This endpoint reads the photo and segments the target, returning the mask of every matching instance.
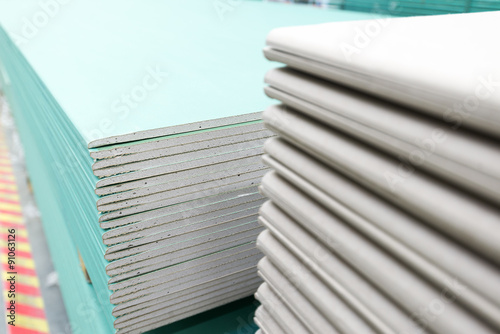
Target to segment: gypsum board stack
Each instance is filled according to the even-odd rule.
[[[96,194],[101,194],[96,208],[103,213],[99,219],[104,230],[103,241],[108,247],[104,257],[111,262],[105,269],[109,276],[110,302],[116,305],[112,314],[118,319],[113,323],[120,333],[132,332],[182,317],[205,305],[210,305],[252,294],[261,282],[254,267],[261,256],[253,243],[261,229],[257,223],[257,210],[264,200],[256,189],[266,168],[260,161],[263,142],[273,134],[262,126],[260,113],[182,126],[181,130],[167,127],[153,140],[141,140],[97,148],[90,153],[96,160],[93,166],[94,175],[101,177],[96,187]],[[192,132],[180,132],[187,129],[197,129]]]
[[[500,97],[498,86],[499,71],[496,61],[500,53],[499,45],[490,42],[493,33],[490,28],[498,25],[499,12],[484,12],[482,13],[443,15],[405,18],[393,18],[312,25],[305,27],[278,28],[269,33],[264,53],[269,60],[281,62],[307,74],[349,87],[406,107],[438,119],[456,128],[465,128],[474,130],[485,136],[500,139],[500,116],[498,112]],[[376,42],[376,48],[369,45]]]
[[[370,15],[339,11],[328,11],[254,2],[245,3],[245,9],[227,13],[205,1],[159,3],[147,9],[138,0],[123,6],[122,2],[59,4],[57,15],[47,28],[34,35],[30,29],[19,25],[18,17],[32,18],[41,9],[35,0],[18,3],[0,1],[0,66],[6,92],[28,152],[39,152],[39,159],[27,159],[32,171],[43,163],[46,174],[32,172],[32,177],[46,179],[33,183],[38,197],[58,204],[41,206],[44,217],[62,217],[47,225],[53,231],[62,223],[70,240],[63,244],[73,248],[69,254],[80,254],[92,283],[93,294],[79,294],[70,277],[80,275],[78,282],[84,282],[83,273],[73,260],[57,265],[60,275],[69,316],[72,322],[86,329],[86,322],[79,309],[94,297],[99,308],[93,314],[103,326],[95,329],[95,333],[140,333],[189,317],[253,293],[258,283],[255,266],[259,258],[254,246],[259,229],[256,213],[263,200],[256,188],[266,167],[258,159],[263,143],[271,134],[261,126],[260,113],[270,102],[260,91],[261,73],[273,67],[256,53],[269,30],[281,26],[361,19]],[[219,332],[231,332],[241,324],[232,321],[240,317],[247,318],[252,302],[247,299],[246,304],[217,310],[170,325],[165,330],[183,330],[187,333],[206,332],[207,327]],[[56,261],[65,261],[65,257],[52,254]],[[93,17],[95,22],[89,27],[87,17]],[[43,212],[52,209],[58,213]]]
[[[425,171],[497,205],[500,205],[500,173],[496,167],[500,162],[500,151],[497,141],[434,119],[400,106],[362,93],[303,73],[289,68],[281,68],[269,71],[266,76],[266,95],[276,99],[308,116],[371,145],[380,150],[397,157],[404,163],[413,163]]]
[[[459,333],[473,329],[481,333],[494,333],[498,311],[498,288],[496,284],[500,274],[498,266],[462,243],[443,233],[439,233],[431,223],[422,220],[345,176],[340,171],[282,139],[266,142],[264,161],[276,171],[264,176],[261,192],[271,200],[260,209],[260,221],[283,246],[281,253],[274,247],[266,247],[266,237],[260,235],[258,242],[266,257],[292,284],[290,291],[298,290],[314,308],[340,332],[352,331],[353,324],[359,324],[357,319],[348,324],[343,309],[353,310],[372,326],[383,332],[418,331],[423,330],[413,317],[417,310],[425,309],[431,299],[446,306],[448,318],[441,314],[440,321],[435,321],[432,314],[420,313],[418,320],[427,325],[429,331],[442,332],[455,331]],[[319,126],[311,135],[326,144],[316,149],[332,155],[336,152],[356,152],[354,147],[343,148],[323,136]],[[302,313],[303,307],[294,313],[312,333],[317,332],[313,325],[319,323],[312,317],[318,317],[318,313]],[[371,168],[379,167],[374,159],[355,154],[348,164],[365,164]],[[276,282],[277,294],[291,306],[297,304],[287,290],[281,291],[285,284]],[[314,294],[323,281],[336,295],[324,300],[328,293]],[[310,272],[285,260],[285,250],[295,256]],[[337,307],[333,314],[324,307],[336,301],[335,297],[342,301],[347,301],[347,305]],[[268,284],[274,276],[266,276],[261,262],[259,269]],[[315,276],[319,281],[311,292],[308,285]],[[467,217],[471,212],[470,206],[459,212]],[[298,128],[304,133],[309,130],[303,122]],[[458,324],[452,319],[458,316],[465,322]],[[490,213],[486,209],[482,216],[487,220]],[[442,297],[443,290],[450,294],[446,298]],[[454,308],[447,307],[452,298]],[[308,272],[303,278],[296,273]],[[451,192],[447,200],[454,199]],[[460,258],[460,263],[450,260]]]
[[[261,207],[259,220],[266,229],[256,243],[266,256],[258,263],[259,274],[265,282],[255,295],[263,304],[256,312],[256,322],[263,332],[289,332],[290,317],[301,323],[296,327],[305,333],[369,333],[374,330],[378,333],[496,333],[500,328],[500,289],[496,283],[500,277],[499,263],[500,219],[498,186],[499,176],[493,165],[500,157],[496,136],[486,124],[497,122],[498,113],[490,113],[492,105],[498,110],[498,94],[491,94],[491,101],[482,101],[475,115],[483,117],[482,125],[470,119],[463,120],[463,128],[431,116],[440,114],[443,110],[417,110],[408,104],[414,99],[448,96],[447,106],[466,98],[460,85],[483,59],[461,64],[460,73],[466,78],[460,83],[449,82],[445,90],[427,90],[428,86],[413,86],[410,99],[403,103],[392,95],[387,97],[380,93],[386,83],[374,77],[377,55],[359,62],[356,74],[346,80],[340,59],[323,57],[320,65],[332,69],[329,73],[312,70],[319,60],[310,55],[323,50],[303,46],[319,36],[340,36],[354,26],[332,25],[278,29],[270,34],[266,54],[275,60],[273,48],[287,50],[289,56],[305,59],[303,68],[297,61],[281,58],[290,68],[270,70],[266,77],[266,95],[281,101],[283,105],[269,107],[264,113],[264,124],[280,137],[266,142],[263,160],[273,171],[265,175],[260,190],[270,200]],[[400,81],[400,86],[390,86],[396,96],[416,81],[412,69],[391,73]],[[405,31],[414,29],[416,19],[389,21]],[[484,43],[477,46],[480,54],[498,54],[493,47]],[[454,50],[454,41],[465,39],[461,35],[443,41],[446,50]],[[396,33],[390,31],[379,43],[387,48]],[[409,43],[417,44],[432,38],[425,36],[413,36]],[[330,48],[330,39],[317,39],[317,47]],[[454,16],[457,26],[472,18],[465,16]],[[418,152],[426,157],[416,163],[413,159]],[[425,67],[426,63],[412,61],[412,67]],[[489,34],[479,27],[476,35]],[[333,312],[326,306],[338,303]],[[358,22],[360,28],[371,23]],[[432,81],[434,77],[416,79]],[[363,322],[368,328],[357,328]],[[391,72],[391,66],[382,70]]]
[[[234,284],[238,283],[245,282],[249,283],[249,286],[245,285],[243,291],[229,291],[225,290],[215,291],[217,293],[212,293],[212,298],[208,304],[206,300],[201,300],[205,303],[197,303],[195,313],[192,309],[184,307],[182,310],[185,312],[179,314],[175,314],[174,320],[178,320],[183,318],[187,314],[193,315],[201,312],[204,310],[222,305],[232,301],[243,297],[252,293],[255,288],[255,280],[248,282],[249,278],[250,277],[254,276],[254,270],[246,270],[246,280],[240,277],[236,280],[232,280]],[[253,260],[253,267],[260,256],[255,256],[255,251],[253,254],[247,251],[247,255],[254,255],[250,258],[250,262],[247,258],[249,257],[241,257],[242,261],[238,262],[239,267],[233,265],[232,261],[226,259],[226,262],[219,261],[216,265],[217,265],[218,269],[221,268],[218,272],[221,276],[225,276],[229,270],[234,269],[233,271],[237,272],[241,272],[246,268],[252,268],[251,260]],[[151,324],[147,324],[142,323],[138,331],[143,331],[144,328],[152,329],[159,326],[154,325],[158,323],[158,319]],[[48,164],[48,166],[54,166],[58,172],[60,170],[60,166],[62,162],[60,162],[53,164]],[[94,305],[94,301],[95,297],[90,297],[93,298],[89,301],[84,301],[85,305]],[[66,173],[71,173],[68,169],[63,175],[65,183],[62,184],[66,186],[66,182],[70,182],[65,178],[67,177]],[[98,283],[102,283],[102,281],[96,280],[94,276],[90,276],[92,277],[94,286]],[[80,280],[84,281],[83,276],[78,267],[79,266],[75,267],[77,271],[81,276]],[[109,327],[100,328],[100,332],[109,331]],[[30,109],[27,105],[23,107],[23,111],[26,112]],[[217,292],[225,293],[219,299]],[[73,172],[78,171],[74,168],[78,166],[72,166],[71,171]],[[72,296],[69,300],[78,300],[76,296]],[[80,307],[81,303],[77,303],[69,305],[75,305],[75,307]],[[91,273],[93,268],[87,265],[87,268]],[[41,119],[40,121],[41,126],[45,126],[44,125]],[[66,216],[73,212],[65,212]],[[98,263],[99,258],[96,258],[96,263]],[[245,312],[247,312],[248,308],[244,308]],[[58,184],[55,184],[54,187],[57,188]],[[248,292],[248,289],[253,289],[252,291]],[[159,323],[161,326],[165,321]],[[85,323],[85,319],[80,322]],[[76,215],[73,219],[77,220]],[[241,284],[236,286],[243,287]],[[207,268],[205,268],[205,273],[207,272]],[[67,204],[63,202],[63,206]],[[246,236],[248,240],[248,232]],[[199,284],[204,282],[196,282]],[[110,297],[106,295],[106,299]],[[109,326],[109,322],[105,325]],[[215,263],[212,260],[211,264]],[[191,299],[186,299],[189,300],[195,302]],[[158,310],[163,310],[163,307]],[[197,286],[195,283],[193,286]],[[174,312],[170,312],[171,315]],[[20,87],[15,87],[18,89]],[[255,236],[252,238],[255,239]],[[247,241],[247,243],[251,241]],[[209,279],[205,280],[208,281]],[[14,88],[14,86],[11,87]]]
[[[252,216],[249,211],[249,207],[242,207],[246,202],[251,204],[259,200],[260,195],[256,193],[256,183],[251,187],[251,181],[236,189],[239,191],[225,193],[218,196],[207,196],[210,200],[213,198],[219,200],[214,203],[219,206],[224,205],[223,200],[230,200],[232,205],[227,205],[226,208],[235,207],[241,211],[246,210],[243,215],[235,217],[237,213],[232,215],[226,220],[222,220],[222,227],[216,232],[213,226],[217,227],[217,214],[213,215],[212,220],[202,221],[206,225],[211,222],[212,224],[210,233],[201,233],[197,230],[205,231],[201,229],[195,229],[188,235],[192,240],[187,241],[188,246],[176,247],[172,245],[185,244],[178,242],[171,242],[168,246],[176,251],[182,253],[183,257],[176,258],[179,261],[188,261],[193,258],[201,256],[203,252],[210,254],[214,252],[217,254],[222,249],[229,247],[232,254],[228,256],[217,258],[218,262],[213,260],[214,255],[209,263],[212,267],[204,266],[201,270],[193,265],[189,269],[192,276],[199,279],[188,281],[191,285],[187,284],[174,286],[173,284],[165,286],[165,282],[178,282],[180,278],[176,276],[177,281],[168,277],[164,270],[156,275],[162,274],[162,285],[157,282],[159,280],[154,281],[158,289],[163,289],[170,288],[166,292],[182,291],[182,289],[203,287],[203,283],[211,282],[214,278],[221,278],[219,283],[223,283],[231,279],[231,287],[223,287],[208,294],[203,290],[199,289],[190,294],[182,296],[185,303],[189,302],[188,305],[182,305],[176,300],[175,309],[169,304],[170,308],[165,308],[165,303],[159,304],[156,300],[151,298],[145,302],[143,297],[142,304],[134,304],[132,308],[127,305],[126,313],[130,317],[131,310],[144,311],[145,305],[148,305],[148,311],[154,310],[164,314],[168,314],[167,322],[163,317],[157,316],[153,319],[149,318],[149,323],[142,316],[139,323],[130,320],[126,323],[126,329],[123,322],[115,322],[114,325],[121,332],[127,332],[133,330],[142,332],[145,328],[152,329],[164,323],[182,319],[187,316],[192,315],[244,297],[252,294],[255,290],[258,284],[258,278],[256,277],[254,268],[257,261],[261,256],[255,249],[253,245],[258,229],[255,213],[258,210],[256,205],[253,210],[253,225],[252,222]],[[193,208],[195,201],[191,201],[188,205],[182,205],[185,209],[182,215]],[[175,261],[169,261],[169,263],[159,267],[170,266],[170,271],[177,269]],[[132,266],[131,262],[127,262],[128,266],[121,266],[121,272],[125,271],[130,273]],[[240,253],[239,245],[245,246],[245,252],[240,257],[235,257],[235,253]],[[198,202],[202,204],[213,204],[214,202],[202,198]],[[204,245],[204,249],[189,249],[192,245]],[[206,241],[213,237],[216,242],[222,240],[218,245]],[[163,246],[158,239],[149,245]],[[149,282],[152,279],[140,277],[141,281]],[[234,274],[240,274],[245,272],[244,276],[233,278]],[[74,267],[78,272],[80,272],[80,267]],[[178,273],[186,274],[187,271],[183,268],[185,270]],[[145,270],[144,266],[139,266],[141,270]],[[168,255],[169,257],[174,253],[171,251]],[[120,291],[122,295],[126,289]],[[94,278],[92,283],[97,284]],[[90,271],[92,267],[86,266]],[[55,164],[57,169],[60,164]],[[262,170],[262,167],[254,170]],[[137,273],[133,276],[137,279]],[[153,292],[149,291],[150,297]],[[146,292],[138,295],[143,296]],[[256,160],[254,156],[249,156]],[[236,197],[237,203],[233,197]],[[202,259],[208,261],[208,259],[204,258]],[[150,258],[153,256],[146,256]]]

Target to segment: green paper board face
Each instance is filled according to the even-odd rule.
[[[222,8],[215,1],[168,1],[145,5],[140,1],[132,1],[125,4],[121,1],[94,2],[72,1],[58,7],[57,13],[42,27],[32,22],[42,10],[37,1],[1,1],[0,21],[13,40],[18,42],[21,50],[87,143],[93,140],[153,129],[261,111],[271,102],[261,91],[263,73],[274,66],[260,55],[268,32],[275,27],[372,18],[374,15],[340,11],[326,11],[315,8],[286,6],[278,4],[240,1]],[[36,26],[30,31],[31,24]]]

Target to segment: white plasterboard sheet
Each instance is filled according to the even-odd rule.
[[[117,305],[113,310],[113,316],[120,317],[127,315],[133,312],[140,312],[158,303],[169,301],[189,294],[196,291],[207,289],[216,289],[223,286],[246,280],[250,277],[256,275],[256,267],[252,267],[244,270],[220,277],[214,279],[197,285],[191,285],[183,289],[174,289],[166,291],[161,291],[155,296],[157,297],[154,301],[150,301],[132,306],[127,306],[127,302]]]
[[[147,308],[138,314],[130,314],[130,318],[121,320],[121,317],[114,322],[115,328],[126,328],[136,323],[146,321],[155,318],[160,315],[167,314],[172,311],[182,308],[188,305],[196,305],[196,304],[206,300],[212,300],[222,296],[239,294],[241,291],[245,291],[251,289],[256,289],[261,282],[261,278],[254,277],[242,282],[237,282],[233,284],[221,287],[216,290],[208,289],[200,291],[184,297],[180,299],[156,304],[154,307]]]
[[[243,168],[247,166],[252,165],[259,161],[260,154],[256,154],[248,157],[235,160],[219,163],[215,165],[209,165],[200,167],[171,173],[139,180],[135,181],[132,181],[95,189],[95,193],[100,196],[104,196],[137,189],[147,188],[171,182],[175,180],[186,179],[196,176],[209,174],[221,170],[231,170],[237,168]]]
[[[326,124],[366,142],[397,157],[401,156],[416,167],[424,169],[496,203],[500,203],[500,171],[495,166],[500,165],[500,152],[496,141],[461,129],[455,129],[449,124],[441,122],[396,105],[320,80],[304,75],[290,69],[277,69],[267,73],[266,80],[272,86],[266,87],[267,95]]]
[[[255,298],[261,302],[267,309],[272,310],[272,314],[274,318],[285,331],[287,333],[308,334],[312,334],[289,308],[271,287],[265,282],[260,286],[255,294]]]
[[[217,187],[217,186],[189,193],[182,196],[175,197],[135,206],[104,214],[100,217],[99,221],[101,222],[113,219],[119,218],[164,207],[180,204],[184,202],[200,200],[204,200],[208,197],[216,196],[223,193],[236,191],[242,189],[250,187],[255,187],[260,183],[261,177],[264,172],[260,172],[257,177],[248,179],[241,177],[243,179],[233,183],[227,184]]]
[[[256,310],[254,320],[259,327],[266,333],[286,334],[276,321],[272,316],[270,312],[261,304]]]
[[[340,217],[361,229],[368,236],[378,239],[379,244],[389,250],[430,280],[442,286],[453,277],[459,279],[463,285],[469,287],[463,298],[470,294],[475,296],[470,300],[479,301],[486,298],[491,303],[498,304],[500,297],[500,289],[496,283],[500,280],[500,270],[488,261],[430,228],[417,219],[380,198],[324,165],[282,141],[269,142],[267,149],[274,157],[264,156],[264,160],[282,177],[325,206]],[[460,258],[460,264],[449,259]],[[478,296],[476,291],[483,295]]]
[[[160,220],[154,219],[148,223],[142,222],[134,225],[140,225],[142,226],[137,226],[133,229],[129,226],[117,228],[104,233],[103,236],[103,242],[107,245],[115,245],[125,243],[127,242],[128,244],[132,241],[145,238],[155,234],[174,228],[183,221],[187,221],[191,224],[212,219],[225,217],[229,214],[241,211],[250,207],[260,206],[263,202],[264,198],[255,193],[253,200],[244,202],[240,204],[232,205],[216,211],[210,210],[213,205],[204,208],[208,210],[201,214],[189,217],[183,216],[179,219],[172,219],[174,215],[165,216],[171,218]],[[112,247],[108,247],[107,253],[112,253],[116,250]],[[131,246],[125,246],[126,249]]]
[[[139,323],[126,329],[117,331],[117,334],[139,334],[159,327],[164,326],[179,320],[184,319],[211,309],[221,306],[248,296],[252,295],[256,288],[252,286],[244,291],[240,291],[237,295],[229,294],[216,299],[213,299],[202,302],[200,302],[193,306],[188,306],[178,310],[168,315],[155,318],[154,321],[145,323]]]
[[[246,114],[214,119],[205,121],[189,123],[185,124],[135,132],[118,136],[105,138],[96,140],[89,143],[88,147],[91,148],[113,145],[120,143],[132,142],[147,139],[166,136],[170,135],[195,131],[202,129],[209,129],[229,125],[259,120],[261,117],[261,112],[260,112]]]
[[[263,125],[261,121],[256,121],[238,126],[219,129],[215,129],[211,131],[207,131],[195,132],[186,136],[168,136],[152,140],[138,141],[122,145],[110,146],[112,147],[106,149],[92,150],[90,152],[91,157],[97,160],[111,159],[123,156],[139,154],[153,150],[159,150],[171,147],[205,141],[205,140],[217,138],[222,138],[249,132],[260,131],[263,129]]]
[[[333,69],[342,75],[334,75],[316,70],[314,74],[322,76],[419,109],[440,118],[456,103],[462,104],[467,97],[475,98],[477,104],[472,112],[467,113],[468,117],[461,117],[464,124],[497,137],[500,137],[500,90],[495,89],[500,75],[497,62],[500,57],[500,48],[498,43],[492,43],[499,26],[500,12],[415,17],[339,23],[332,23],[309,26],[280,28],[273,30],[268,36],[266,45],[285,54],[303,58]],[[359,36],[369,29],[375,29],[380,32],[375,36],[367,37],[369,46],[361,43]],[[479,88],[482,84],[481,79],[485,81],[491,81],[496,84],[483,85],[480,93]]]
[[[165,255],[188,248],[194,247],[192,251],[198,250],[200,253],[205,249],[210,249],[219,244],[224,242],[225,237],[229,240],[238,240],[243,236],[239,233],[253,233],[254,229],[258,228],[257,222],[250,219],[241,219],[244,223],[234,226],[228,226],[223,229],[218,226],[210,229],[192,232],[185,236],[186,238],[175,243],[171,243],[133,256],[127,257],[112,262],[105,268],[109,276],[114,276],[126,273],[133,274],[140,268],[140,273],[144,273],[163,267],[163,262],[175,260],[169,257],[164,259]]]
[[[234,152],[225,152],[219,155],[204,157],[198,160],[186,161],[162,166],[158,166],[147,169],[125,174],[112,176],[101,180],[97,182],[96,187],[97,188],[103,187],[115,184],[119,184],[131,181],[143,179],[190,169],[206,166],[215,165],[219,163],[241,159],[257,155],[262,153],[262,147],[258,145],[256,147]]]
[[[158,287],[169,289],[180,285],[184,288],[195,284],[193,282],[199,283],[211,280],[206,277],[216,278],[222,272],[228,273],[238,271],[256,264],[261,257],[255,247],[250,249],[246,249],[239,250],[237,247],[234,254],[222,254],[208,258],[206,262],[200,259],[195,260],[167,268],[161,271],[166,274],[155,279],[146,281],[143,283],[127,286],[121,289],[114,291],[110,299],[113,304],[118,304],[126,301],[130,301],[134,300],[138,297],[144,297],[150,294],[150,298],[156,298],[156,294]]]
[[[282,274],[274,264],[270,261],[268,257],[265,257],[259,262],[258,267],[259,272],[265,281],[273,290],[277,292],[286,303],[298,319],[313,333],[327,333],[338,334],[339,332],[297,288],[287,277]]]
[[[125,297],[118,298],[114,301],[119,302],[118,306],[122,305],[129,310],[133,308],[136,309],[141,309],[157,302],[159,298],[166,296],[169,291],[178,291],[198,285],[219,280],[220,278],[237,273],[244,272],[248,272],[252,268],[255,270],[255,267],[260,257],[255,256],[249,257],[238,262],[220,263],[218,267],[213,269],[195,272],[191,275],[184,278],[175,279],[158,285],[153,288],[138,292]],[[255,271],[250,276],[256,277]]]
[[[124,217],[103,222],[99,225],[104,229],[113,229],[118,227],[129,228],[132,230],[141,229],[150,224],[147,220],[156,219],[163,221],[176,220],[182,218],[186,218],[193,217],[200,214],[217,210],[231,207],[237,202],[243,203],[252,201],[256,195],[257,189],[252,186],[246,188],[242,188],[232,192],[228,192],[205,198],[191,202],[180,203],[172,207],[166,207],[148,211]]]
[[[333,329],[342,332],[365,333],[376,333],[380,331],[375,330],[361,317],[342,299],[331,290],[327,285],[302,263],[268,231],[265,231],[258,236],[257,243],[258,248],[262,250],[266,256],[263,264],[268,260],[279,270],[273,272],[277,274],[281,273],[285,277],[293,277],[295,282],[307,282],[307,284],[294,284],[286,285],[287,281],[282,281],[283,285],[273,287],[279,289],[283,298],[289,305],[294,302],[286,298],[291,294],[290,298],[295,298],[296,303],[302,295],[314,306],[314,311],[318,312],[332,325],[330,326],[323,322],[313,324],[322,326],[320,333],[324,331],[329,332]],[[293,293],[297,289],[301,293],[300,295]],[[259,271],[264,265],[259,264]],[[314,331],[319,330],[316,326]],[[309,326],[314,326],[310,322]]]
[[[176,243],[185,238],[190,238],[197,233],[212,231],[219,228],[222,229],[231,226],[239,225],[245,222],[256,220],[259,205],[254,204],[239,211],[232,212],[226,215],[199,221],[180,221],[175,224],[169,224],[167,228],[157,233],[148,233],[145,237],[134,239],[130,239],[125,242],[112,246],[113,249],[109,255],[122,251],[127,251],[128,256],[160,248],[166,244]]]
[[[260,147],[265,142],[266,138],[253,139],[250,135],[247,139],[242,142],[220,147],[216,147],[189,152],[182,152],[171,157],[169,156],[136,162],[129,163],[122,165],[95,170],[93,171],[94,175],[100,178],[122,174],[135,172],[137,178],[141,178],[139,171],[146,169],[149,170],[155,168],[170,166],[176,170],[175,166],[178,164],[188,162],[194,161],[213,156],[225,155],[237,152],[246,151]]]
[[[285,181],[274,178],[269,178],[269,185],[264,177],[262,190],[278,206],[321,241],[333,252],[361,272],[370,281],[396,301],[408,312],[412,313],[427,303],[429,299],[438,298],[443,288],[432,286],[428,281],[417,275],[411,270],[363,236],[355,229],[344,222],[325,208],[305,195]],[[439,321],[432,323],[430,328],[434,330],[461,328],[473,329],[490,333],[490,327],[455,302],[447,311],[446,315]],[[461,324],[451,321],[457,317],[461,319]],[[281,195],[283,192],[287,194],[286,199]]]
[[[355,180],[385,198],[420,218],[427,223],[474,249],[496,263],[500,258],[500,245],[496,237],[500,232],[498,221],[500,214],[499,209],[441,181],[417,170],[403,178],[403,182],[391,183],[391,177],[398,177],[400,162],[333,130],[298,113],[279,106],[272,106],[263,113],[266,124],[289,141],[345,175]]]
[[[412,320],[406,313],[366,280],[350,266],[336,256],[321,243],[272,203],[268,202],[263,206],[259,220],[269,231],[299,258],[304,263],[309,263],[319,277],[334,291],[365,319],[375,327],[386,333],[388,327],[400,331],[410,328],[413,324]],[[321,253],[321,259],[316,255]]]
[[[220,138],[218,137],[210,137],[201,141],[190,143],[185,143],[176,146],[172,145],[165,148],[152,148],[152,145],[139,151],[139,153],[123,155],[105,159],[98,160],[92,165],[92,169],[95,170],[148,160],[161,158],[169,156],[174,156],[179,154],[215,148],[217,147],[221,150],[224,150],[226,146],[244,142],[250,140],[268,137],[274,135],[268,130],[264,129],[263,123],[258,124],[261,129],[253,131],[243,131],[246,129],[241,129],[237,134]]]
[[[157,185],[140,188],[102,197],[97,202],[97,208],[101,211],[112,211],[103,209],[108,205],[113,204],[132,202],[132,205],[142,204],[130,201],[137,198],[138,201],[150,198],[154,200],[161,198],[168,192],[169,198],[183,194],[184,188],[187,193],[192,187],[196,188],[198,186],[203,190],[202,186],[225,183],[225,180],[231,180],[231,177],[250,174],[267,169],[260,161],[259,157],[255,157],[254,164],[244,166],[228,170],[216,170],[211,173],[199,175],[195,175],[187,179],[174,180],[170,182]],[[124,205],[119,208],[124,208]]]

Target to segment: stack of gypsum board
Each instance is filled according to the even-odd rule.
[[[99,219],[101,227],[106,230],[102,237],[106,248],[105,259],[112,262],[106,266],[109,287],[113,292],[110,303],[116,304],[112,314],[119,319],[114,322],[117,329],[143,329],[167,312],[169,321],[195,314],[197,308],[240,298],[252,294],[260,282],[254,267],[261,256],[253,243],[261,229],[257,223],[257,210],[264,201],[256,189],[265,170],[260,160],[263,141],[272,134],[262,126],[260,113],[251,114],[157,130],[161,134],[150,140],[146,139],[92,149],[91,156],[97,160],[93,166],[94,174],[101,178],[96,184],[97,208],[102,214]],[[135,136],[148,137],[146,132]]]
[[[343,53],[322,54],[331,46],[331,36],[337,38],[338,46],[350,40],[352,30],[360,31],[377,21],[278,29],[270,33],[265,53],[272,59],[281,52],[289,68],[271,70],[266,77],[266,94],[283,102],[264,111],[264,124],[280,136],[265,143],[264,162],[273,169],[262,180],[261,192],[271,200],[261,207],[259,220],[266,228],[256,242],[266,256],[257,267],[265,282],[255,295],[263,303],[256,313],[256,321],[264,332],[289,332],[291,321],[299,322],[302,333],[497,333],[500,329],[500,216],[499,175],[500,150],[498,144],[499,78],[498,67],[491,66],[500,55],[498,45],[489,43],[495,34],[490,28],[498,25],[499,13],[390,20],[376,45],[353,58],[349,69],[344,68]],[[476,101],[474,114],[459,120],[451,109],[457,101],[464,101],[464,109]],[[441,76],[421,76],[414,73],[433,73],[432,66],[440,66]],[[474,56],[466,55],[467,61],[460,57],[470,45],[475,45]],[[459,58],[460,67],[446,66],[451,57]],[[395,43],[398,49],[410,45],[421,50],[417,55],[412,48],[393,50]],[[382,68],[378,62],[382,59],[391,64]],[[417,109],[411,103],[427,100]],[[437,98],[446,98],[444,106],[436,102]],[[430,53],[438,62],[428,62]],[[448,81],[434,88],[433,83]],[[394,41],[408,41],[402,46]],[[464,35],[462,27],[467,27],[468,34]],[[466,83],[471,93],[466,95]]]
[[[38,1],[13,2],[0,0],[0,61],[5,90],[28,152],[39,152],[39,159],[28,159],[28,168],[34,170],[43,163],[46,181],[33,183],[39,197],[51,194],[62,219],[46,226],[51,231],[63,222],[85,265],[102,312],[93,312],[107,328],[107,332],[138,333],[196,314],[253,293],[258,283],[255,266],[259,257],[254,242],[258,229],[256,213],[261,200],[256,188],[264,169],[258,159],[259,147],[270,133],[262,128],[259,114],[270,102],[261,90],[261,73],[273,67],[258,52],[268,31],[279,26],[359,19],[370,17],[365,14],[249,2],[233,12],[221,11],[206,1],[160,3],[147,7],[140,1],[124,2],[114,1],[105,2],[59,4],[50,24],[33,32],[23,18],[43,17]],[[88,295],[80,297],[71,283],[61,279],[70,321],[86,329],[78,307],[87,304]],[[237,314],[227,316],[219,312],[214,316],[227,325],[223,332],[235,329]],[[78,266],[57,266],[82,276]],[[195,332],[203,326],[193,322],[187,332]]]

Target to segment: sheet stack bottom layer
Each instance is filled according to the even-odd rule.
[[[279,48],[287,57],[299,59],[307,52],[309,58],[300,69],[284,68],[273,70],[266,75],[266,93],[284,104],[269,107],[263,114],[265,126],[279,135],[266,142],[263,160],[272,170],[264,176],[260,190],[269,199],[260,209],[259,221],[266,229],[257,238],[257,245],[266,255],[258,264],[259,275],[266,281],[257,290],[256,297],[262,304],[257,310],[255,319],[262,333],[492,333],[500,332],[500,202],[499,145],[485,121],[479,127],[468,123],[475,133],[397,103],[366,94],[371,81],[360,65],[358,79],[364,75],[368,78],[359,92],[353,83],[349,89],[337,83],[343,81],[331,73],[337,70],[332,62],[330,73],[319,78],[306,68],[313,52],[307,33],[314,30],[317,36],[343,35],[341,24],[327,33],[322,27],[284,28],[269,36],[267,54],[273,60],[273,47]],[[489,114],[493,123],[497,122],[499,106],[496,113]],[[489,115],[485,110],[478,110],[476,115]],[[298,63],[280,59],[292,67]],[[405,78],[402,72],[400,80],[403,86]]]
[[[91,143],[91,157],[96,160],[93,166],[94,175],[100,178],[96,185],[97,209],[101,212],[100,225],[104,229],[103,242],[107,247],[104,259],[110,261],[105,270],[110,277],[108,284],[112,293],[110,299],[115,306],[113,310],[114,324],[119,333],[135,333],[149,330],[253,294],[261,282],[256,272],[256,264],[262,256],[255,246],[255,240],[262,227],[257,223],[258,211],[264,200],[257,188],[267,168],[261,161],[262,143],[274,134],[263,126],[260,112],[134,134],[132,142],[130,136],[111,138],[103,143]]]

